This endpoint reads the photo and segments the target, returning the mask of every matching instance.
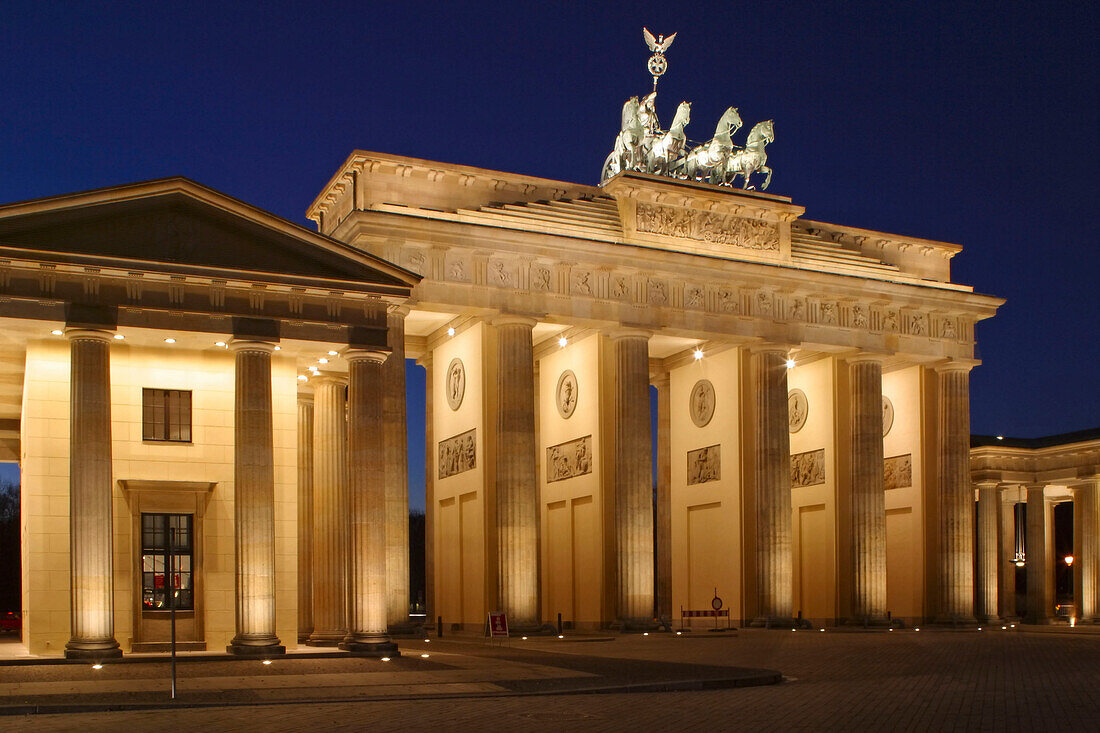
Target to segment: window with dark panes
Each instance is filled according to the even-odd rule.
[[[175,590],[175,606],[177,610],[194,610],[193,583],[193,516],[189,514],[166,514],[142,513],[142,605],[144,610],[170,610],[171,590]]]
[[[143,440],[152,441],[191,442],[191,391],[143,388]]]

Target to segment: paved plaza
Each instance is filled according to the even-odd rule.
[[[1100,634],[988,629],[979,631],[815,632],[744,631],[719,639],[699,633],[690,638],[663,635],[615,637],[613,641],[585,643],[554,639],[494,648],[472,640],[403,643],[404,659],[384,672],[354,670],[366,660],[281,661],[256,674],[258,663],[220,662],[196,663],[179,683],[185,701],[220,680],[226,682],[226,704],[173,709],[0,716],[0,730],[146,731],[171,726],[203,730],[303,730],[323,725],[326,729],[383,731],[415,728],[445,730],[685,730],[710,725],[721,730],[1094,730],[1100,710]],[[83,700],[97,678],[73,667],[35,667],[36,684],[70,689]],[[754,669],[779,669],[786,680],[776,685],[675,691],[694,679],[694,687],[705,687],[706,676],[730,679]],[[122,677],[122,667],[146,669],[128,684],[133,688],[163,686],[159,664],[130,664],[102,670],[114,676],[98,678],[105,691]],[[0,667],[2,704],[11,706],[15,671]],[[674,691],[611,692],[646,682],[658,690],[663,682]],[[291,665],[329,665],[323,674],[299,674]],[[251,702],[233,702],[244,688],[262,692]],[[603,694],[569,693],[569,684]]]

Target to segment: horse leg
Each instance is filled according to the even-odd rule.
[[[766,190],[770,182],[772,174],[772,169],[766,165],[761,167],[761,171],[766,173],[766,177],[761,187],[761,191]]]

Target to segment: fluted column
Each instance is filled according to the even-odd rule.
[[[539,625],[538,551],[539,535],[538,489],[535,458],[534,364],[532,339],[533,319],[515,316],[501,316],[493,321],[498,340],[497,395],[495,470],[499,607],[517,628],[531,627]]]
[[[970,431],[969,410],[969,364],[950,362],[935,369],[939,376],[939,447],[938,452],[940,527],[939,565],[940,612],[936,620],[947,623],[974,622],[974,507],[973,490],[970,483],[969,452]]]
[[[382,415],[384,434],[386,573],[386,614],[388,626],[395,629],[409,624],[409,523],[405,369],[404,320],[410,309],[402,306],[390,310],[387,317],[389,356],[381,367],[384,388],[382,396]]]
[[[298,412],[297,435],[297,536],[298,600],[298,642],[305,643],[313,629],[313,595],[312,591],[313,549],[313,432],[314,409],[312,394],[299,393],[297,402]]]
[[[976,581],[978,618],[984,621],[994,621],[1000,618],[999,598],[1000,540],[998,530],[1000,514],[1000,491],[995,482],[978,484],[978,575]]]
[[[110,350],[112,334],[107,332],[70,329],[65,334],[70,340],[70,490],[69,495],[70,531],[71,637],[64,648],[67,658],[105,658],[122,656],[114,631],[112,556],[113,545]]]
[[[388,638],[386,604],[387,560],[386,526],[387,514],[387,489],[385,481],[385,446],[382,401],[384,351],[349,349],[343,353],[349,365],[347,408],[347,443],[349,499],[349,604],[348,633],[340,647],[357,653],[381,656],[395,653],[397,647]]]
[[[314,381],[314,467],[313,486],[314,490],[313,605],[313,627],[308,644],[316,646],[335,646],[347,635],[348,490],[347,486],[345,380],[337,375],[324,375]]]
[[[882,400],[882,358],[874,355],[863,355],[849,360],[850,408],[851,417],[850,468],[852,555],[852,621],[856,623],[886,623],[886,543]]]
[[[1028,623],[1045,624],[1049,622],[1052,611],[1049,593],[1048,582],[1051,570],[1048,566],[1048,557],[1047,548],[1048,532],[1047,509],[1045,495],[1045,486],[1041,484],[1027,485],[1026,537],[1025,552],[1027,587],[1027,619]]]
[[[653,626],[654,594],[651,439],[648,360],[648,334],[642,331],[622,330],[610,334],[614,356],[614,396],[615,508],[618,578],[618,619],[624,629],[647,628]]]
[[[266,342],[232,341],[229,347],[235,352],[234,497],[234,527],[236,558],[236,634],[227,649],[230,653],[242,655],[266,655],[285,652],[276,634],[275,577],[274,462],[271,361],[274,345]]]
[[[656,580],[657,612],[660,618],[671,619],[673,614],[672,609],[671,516],[671,412],[670,375],[666,372],[657,377],[654,382],[658,394],[657,453],[656,562],[657,582]]]
[[[1075,598],[1078,623],[1100,623],[1100,610],[1098,603],[1100,564],[1100,518],[1098,518],[1098,498],[1097,494],[1100,489],[1100,479],[1092,478],[1084,485],[1074,488],[1075,547],[1074,552]]]
[[[787,349],[775,346],[765,346],[753,351],[751,368],[755,397],[754,427],[755,431],[754,473],[755,489],[757,618],[753,622],[754,626],[787,625],[791,622],[793,603],[792,589],[791,500],[789,424],[788,416]]]
[[[429,626],[433,624],[435,615],[435,537],[434,533],[435,511],[434,477],[436,472],[434,443],[433,416],[433,354],[429,352],[417,360],[426,370],[425,391],[425,482],[424,560],[425,568],[425,595],[424,599],[426,619]]]
[[[1012,619],[1018,616],[1016,605],[1016,567],[1014,561],[1016,542],[1015,500],[1010,489],[1002,485],[998,490],[1000,519],[1000,554],[998,560],[998,567],[1000,582],[998,593],[1001,619]]]

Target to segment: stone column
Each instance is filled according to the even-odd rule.
[[[338,375],[325,375],[315,380],[314,413],[314,487],[313,609],[314,627],[308,643],[314,646],[336,646],[347,634],[348,491],[347,486],[345,380]]]
[[[851,429],[850,456],[850,470],[852,553],[852,622],[862,624],[886,624],[886,545],[882,397],[882,357],[867,354],[849,360]]]
[[[387,517],[387,488],[385,480],[385,448],[382,400],[384,351],[349,349],[343,353],[349,364],[349,379],[347,401],[347,442],[350,532],[349,541],[349,604],[348,633],[339,647],[361,654],[380,656],[396,654],[397,647],[387,636],[387,545],[385,536]]]
[[[999,570],[1002,563],[1000,555],[1001,544],[998,529],[1001,510],[1000,503],[1000,493],[996,482],[978,484],[978,576],[976,580],[978,618],[983,621],[995,621],[1000,618],[999,595]]]
[[[790,625],[793,621],[791,520],[792,522],[787,373],[787,348],[769,345],[753,350],[751,367],[755,396],[754,428],[755,432],[754,475],[755,490],[757,617],[752,626]]]
[[[645,629],[653,627],[654,593],[651,439],[648,355],[648,333],[634,330],[620,330],[610,334],[614,356],[614,396],[615,519],[618,578],[618,619],[623,629]]]
[[[387,317],[389,356],[381,367],[384,388],[382,396],[382,413],[384,436],[385,466],[386,608],[387,626],[395,631],[409,629],[409,526],[405,364],[404,331],[404,320],[409,311],[408,307],[400,306],[390,310]]]
[[[497,442],[495,474],[499,608],[508,615],[509,623],[519,629],[538,627],[540,618],[538,576],[539,524],[538,488],[535,457],[534,366],[532,332],[534,319],[516,316],[501,316],[493,321],[498,341],[496,438]]]
[[[1100,609],[1098,603],[1100,560],[1100,529],[1098,519],[1098,498],[1097,494],[1100,489],[1100,479],[1092,478],[1085,484],[1074,489],[1074,518],[1075,522],[1074,535],[1075,544],[1074,553],[1075,596],[1077,623],[1100,623]]]
[[[1027,485],[1026,541],[1025,552],[1027,587],[1027,622],[1037,624],[1049,623],[1052,609],[1048,592],[1048,580],[1051,570],[1048,566],[1047,547],[1047,537],[1048,527],[1046,501],[1044,492],[1045,486],[1041,484]]]
[[[71,637],[65,648],[66,658],[119,658],[122,654],[114,632],[112,553],[113,549],[111,393],[110,386],[110,344],[113,336],[109,332],[71,329],[65,332],[70,341],[70,414],[69,473],[71,620]]]
[[[939,568],[940,612],[936,620],[943,623],[974,623],[974,499],[970,479],[969,456],[969,378],[970,364],[950,362],[936,368],[939,378],[939,437],[938,460],[940,520]]]
[[[657,611],[659,618],[672,619],[671,509],[671,411],[670,376],[667,372],[658,376],[654,381],[658,395],[657,475],[656,546],[657,561],[656,565],[657,579],[656,583]]]
[[[433,358],[430,351],[418,361],[426,370],[425,398],[425,491],[424,553],[425,575],[425,611],[427,625],[432,626],[435,620],[434,559],[434,538],[435,506],[434,489],[436,466],[433,423]]]
[[[298,393],[297,454],[297,530],[298,606],[298,643],[306,643],[313,629],[313,595],[312,591],[313,547],[313,431],[314,409],[312,394]]]
[[[226,649],[229,653],[241,655],[268,655],[286,652],[276,634],[275,574],[274,460],[271,359],[274,347],[272,343],[234,340],[229,347],[235,352],[234,499],[234,525],[236,560],[236,634]]]
[[[998,490],[1000,509],[1000,553],[998,564],[1000,583],[998,594],[1001,619],[1017,619],[1016,598],[1016,567],[1014,562],[1016,533],[1015,520],[1015,500],[1009,498],[1009,490],[1002,485]]]

